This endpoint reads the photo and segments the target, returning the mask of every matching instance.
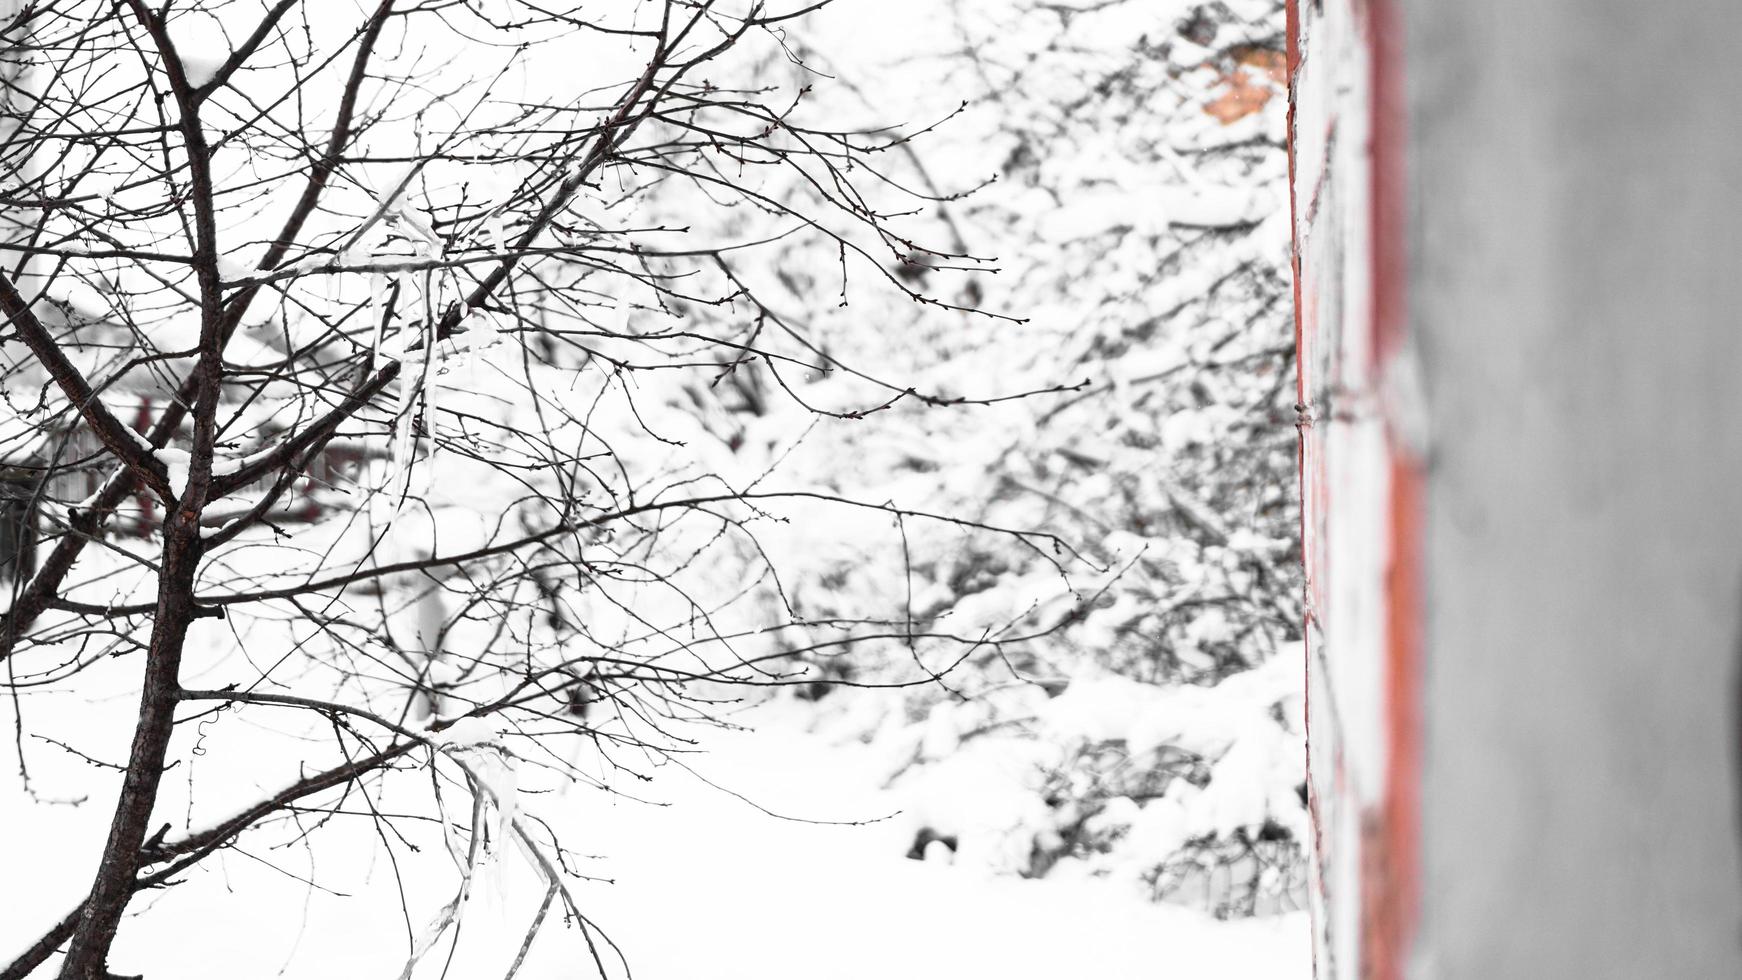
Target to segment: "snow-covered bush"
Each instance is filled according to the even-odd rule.
[[[735,451],[835,491],[941,506],[990,526],[1046,529],[1080,552],[1096,572],[1054,563],[1064,554],[964,528],[906,528],[895,543],[866,526],[761,543],[791,559],[785,589],[764,596],[783,615],[816,623],[894,617],[903,629],[847,647],[793,653],[816,683],[797,695],[817,699],[820,726],[888,748],[893,784],[911,790],[915,833],[953,841],[957,860],[1018,874],[1125,876],[1150,893],[1237,914],[1288,906],[1300,897],[1305,831],[1293,376],[1288,264],[1282,4],[1276,2],[1031,4],[1016,0],[964,0],[929,44],[906,40],[900,63],[836,58],[831,33],[873,29],[846,15],[790,42],[812,65],[865,92],[908,92],[903,65],[925,61],[930,88],[910,93],[946,122],[885,154],[892,181],[932,196],[920,218],[950,247],[929,251],[892,241],[888,272],[943,298],[943,304],[894,304],[863,294],[821,252],[798,241],[762,287],[764,304],[796,310],[845,359],[923,378],[921,391],[863,419],[829,420],[803,430],[761,407],[762,375],[744,374],[738,393],[691,392]],[[1070,390],[974,412],[926,412],[923,396],[968,398],[1061,386]],[[895,695],[865,689],[896,679],[900,653],[940,679]],[[869,95],[845,102],[837,85],[826,104],[848,120],[866,115]],[[902,8],[877,15],[897,26],[928,15]],[[1017,317],[1014,323],[949,308],[952,302]]]

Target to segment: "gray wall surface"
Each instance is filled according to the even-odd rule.
[[[1418,978],[1742,978],[1742,863],[1739,859],[1737,686],[1742,634],[1742,64],[1742,1],[1400,0],[1408,36],[1411,310],[1431,416],[1427,507],[1423,879]]]

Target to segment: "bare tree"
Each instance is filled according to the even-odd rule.
[[[529,762],[585,779],[552,740],[583,739],[599,751],[658,750],[662,723],[707,717],[711,697],[734,685],[811,684],[790,665],[893,636],[908,667],[878,684],[927,683],[969,652],[1018,641],[1013,628],[961,637],[888,608],[817,621],[737,600],[780,576],[766,561],[749,581],[720,581],[709,554],[757,555],[757,529],[824,505],[881,522],[896,541],[925,521],[1011,538],[1055,566],[1071,557],[1055,538],[830,492],[782,489],[684,445],[684,378],[788,402],[815,419],[851,420],[898,403],[962,404],[993,399],[927,392],[854,369],[761,296],[746,265],[759,246],[802,244],[835,260],[840,303],[874,288],[966,314],[895,271],[913,253],[983,268],[955,247],[924,245],[903,232],[901,215],[926,201],[884,179],[878,164],[913,131],[839,132],[806,120],[805,86],[736,84],[810,5],[644,0],[595,18],[523,0],[382,0],[369,4],[43,0],[16,6],[6,23],[0,308],[5,314],[2,534],[11,596],[0,631],[24,784],[34,748],[19,692],[72,691],[92,666],[120,657],[139,672],[139,713],[110,828],[86,899],[0,973],[21,979],[63,948],[62,978],[102,978],[127,904],[250,834],[311,835],[355,798],[377,822],[370,785],[397,769],[430,773],[430,812],[462,871],[457,893],[408,951],[406,973],[454,926],[480,855],[511,840],[532,857],[548,889],[509,975],[554,905],[582,929],[600,972],[606,969],[586,918],[564,886],[564,853],[550,828],[520,814],[502,771]],[[228,709],[302,712],[325,742],[273,792],[202,825],[177,826],[162,810],[162,775],[188,748],[177,729]],[[441,786],[461,786],[472,802],[450,814]],[[192,657],[219,683],[185,686]]]

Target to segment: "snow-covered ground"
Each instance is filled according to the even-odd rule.
[[[776,819],[698,782],[679,778],[671,788],[676,805],[654,814],[622,803],[600,816],[617,845],[620,885],[601,895],[600,921],[641,957],[643,975],[654,978],[957,978],[1285,978],[1309,976],[1305,915],[1221,923],[1194,911],[1148,903],[1108,883],[1026,880],[977,874],[945,864],[906,860],[907,829],[899,818],[867,826],[817,825]],[[855,747],[831,746],[802,732],[720,735],[698,771],[774,812],[797,817],[850,820],[891,813],[902,802],[875,790],[875,766]]]
[[[1186,908],[1151,904],[1108,881],[1017,880],[902,857],[912,828],[896,812],[903,802],[880,788],[879,761],[857,744],[837,745],[768,717],[758,731],[704,733],[705,751],[686,760],[698,776],[666,764],[646,783],[619,775],[617,788],[663,806],[576,787],[536,805],[570,849],[606,856],[581,860],[579,871],[606,879],[576,887],[578,902],[621,950],[633,975],[648,980],[882,980],[886,978],[1134,978],[1287,980],[1310,976],[1305,914],[1222,922]],[[145,918],[124,923],[113,967],[151,977],[393,977],[404,966],[409,929],[394,896],[396,871],[364,820],[356,820],[339,848],[325,838],[316,870],[324,892],[292,878],[312,870],[297,847],[255,855],[279,863],[279,872],[233,850],[190,875],[186,883],[133,905]],[[33,939],[85,882],[83,838],[107,811],[107,799],[76,807],[26,807],[13,786],[1,798],[13,804],[0,822],[32,847],[8,849],[4,879],[40,885],[0,891],[0,930],[8,949]],[[505,974],[540,893],[521,856],[509,852],[495,871],[487,866],[462,921],[459,954],[447,965],[445,943],[424,960],[417,976],[490,977]],[[584,937],[552,915],[519,976],[551,979],[594,975]],[[413,909],[411,932],[452,893],[452,865],[428,851],[397,866]],[[608,949],[601,949],[612,976],[628,975]]]
[[[1264,980],[1309,977],[1307,935],[1303,913],[1288,919],[1218,923],[1188,910],[1147,905],[1088,887],[1008,880],[965,880],[945,874],[923,875],[925,867],[909,861],[914,870],[885,866],[849,871],[785,869],[762,880],[761,888],[782,893],[776,900],[761,900],[750,890],[735,900],[752,903],[727,916],[709,915],[710,904],[734,900],[728,889],[708,888],[672,911],[702,915],[703,926],[689,936],[642,948],[638,975],[653,978],[811,978],[841,980],[901,977],[917,980],[992,977],[1020,980],[1047,978],[1234,978]],[[766,916],[778,925],[775,930],[754,928]]]

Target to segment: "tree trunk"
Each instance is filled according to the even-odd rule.
[[[187,630],[194,616],[193,587],[201,550],[198,510],[180,506],[166,527],[158,601],[143,682],[138,721],[122,788],[98,871],[71,941],[60,975],[63,980],[107,980],[106,959],[124,911],[134,891],[141,851],[159,789],[179,694],[179,669]]]

